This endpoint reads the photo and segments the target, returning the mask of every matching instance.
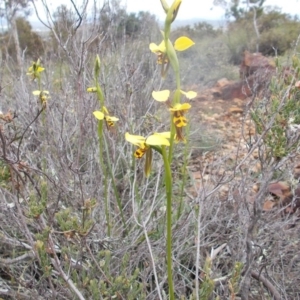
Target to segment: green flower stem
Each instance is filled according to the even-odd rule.
[[[108,178],[107,173],[107,169],[104,162],[103,155],[103,148],[104,150],[103,143],[103,120],[99,120],[98,124],[98,128],[99,148],[99,157],[101,168],[103,173],[104,181],[104,201],[105,211],[105,215],[107,226],[107,234],[109,238],[111,234],[111,232],[110,213],[108,199],[108,184],[107,180]]]
[[[181,102],[180,101],[180,95],[181,97],[180,93],[181,87],[180,78],[180,74],[179,70],[177,71],[178,70],[173,70],[175,71],[176,83],[177,88],[177,92],[179,92],[179,101],[177,103]]]
[[[169,155],[168,160],[169,158],[169,164],[173,163],[172,162],[173,154],[174,143],[175,131],[175,126],[173,120],[173,116],[171,113],[170,125],[171,123],[170,133],[171,131],[170,144],[169,151]],[[172,103],[173,106],[178,103],[180,103],[180,96],[181,98],[180,88],[179,88],[175,91]],[[179,87],[180,87],[180,79],[179,80]],[[178,73],[179,75],[179,72]]]
[[[110,159],[108,147],[107,143],[105,138],[104,137],[104,142],[106,153],[106,158],[107,162],[108,172],[110,176],[114,193],[116,198],[117,203],[120,213],[121,217],[125,232],[126,232],[125,227],[126,229],[126,224],[124,216],[123,211],[121,200],[119,193],[117,189],[111,166],[112,165]]]
[[[108,176],[111,178],[113,190],[114,192],[124,228],[126,227],[126,224],[124,216],[120,197],[115,182],[112,171],[108,148],[106,140],[103,134],[103,125],[104,121],[99,119],[98,132],[99,141],[100,157],[100,163],[102,170],[104,178],[104,190],[105,212],[106,220],[108,228],[108,236],[110,236],[111,232],[110,213],[109,209],[108,188]],[[97,97],[99,101],[101,110],[104,105],[104,96],[98,81],[99,74],[100,70],[100,60],[98,55],[96,59],[95,70],[95,82]],[[106,158],[107,164],[104,163],[103,150],[106,149]]]
[[[166,249],[167,255],[167,270],[168,274],[169,292],[169,298],[170,300],[174,300],[174,289],[172,269],[172,214],[172,177],[171,170],[165,146],[162,146],[162,153],[164,162],[165,174],[166,197],[167,199],[167,207],[166,211],[167,217],[167,245]]]
[[[98,125],[99,150],[99,158],[102,171],[104,179],[104,197],[105,215],[107,226],[107,234],[109,238],[111,234],[111,228],[110,213],[108,197],[108,178],[107,169],[104,162],[103,153],[104,146],[103,139],[103,120],[99,120]],[[100,106],[100,110],[104,105],[104,98],[103,93],[100,86],[98,82],[98,79],[100,71],[100,60],[98,56],[96,58],[94,73],[94,78],[95,84],[97,91],[96,91]]]
[[[170,141],[169,151],[168,160],[170,165],[171,165],[173,157],[174,140],[175,136],[175,126],[173,120],[173,115],[171,115],[171,118],[170,122],[171,126],[170,131],[171,132]]]
[[[166,48],[166,52],[169,52],[167,51],[168,49],[168,42],[170,34],[171,28],[171,23],[169,19],[168,18],[168,14],[170,14],[170,10],[169,8],[165,22],[164,31],[164,39]]]
[[[97,97],[100,103],[100,110],[104,105],[104,98],[103,93],[98,82],[96,82],[97,93]]]
[[[41,116],[42,120],[42,124],[45,129],[46,126],[46,113],[44,107],[45,106],[42,106],[42,114]],[[42,160],[42,168],[43,172],[46,172],[47,168],[47,162],[45,156]],[[42,91],[41,78],[39,73],[37,77],[38,85],[38,89],[40,92]],[[46,131],[44,128],[42,134],[43,135],[46,140]],[[41,148],[43,148],[43,153],[45,153],[45,145]],[[44,105],[42,103],[40,104]],[[40,100],[40,97],[39,98]]]
[[[180,103],[181,94],[180,91],[180,79],[177,81],[179,81],[178,86],[179,84],[179,88],[177,85],[177,88],[174,94],[173,101],[172,105],[174,106],[176,104]]]
[[[177,15],[179,7],[180,7],[180,3],[177,2],[179,1],[173,1],[173,3],[170,8],[166,2],[167,1],[161,1],[161,3],[167,15],[166,14],[165,27],[165,32],[169,39],[169,37],[171,29],[171,25],[172,23],[175,19]]]
[[[183,201],[184,197],[184,190],[188,176],[187,171],[187,166],[189,161],[188,158],[189,146],[188,141],[185,145],[184,150],[184,161],[182,167],[182,179],[180,182],[180,187],[179,198],[180,196],[179,204],[177,210],[177,221],[180,217],[182,212]],[[188,130],[189,132],[189,127]]]

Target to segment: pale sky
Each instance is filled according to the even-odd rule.
[[[196,18],[211,20],[223,20],[225,14],[224,9],[213,5],[213,0],[183,0],[178,14],[177,19],[182,20],[186,20]],[[164,20],[165,14],[161,6],[160,0],[121,0],[121,3],[126,6],[128,12],[148,11],[157,16],[157,19]],[[292,15],[296,14],[300,15],[300,0],[266,0],[265,6],[276,6],[282,9],[282,12],[288,13]],[[43,0],[46,1],[50,9],[54,11],[57,6],[61,4],[66,4],[70,7],[70,0]],[[43,16],[43,9],[40,0],[37,0],[36,3],[39,8],[40,15]],[[29,19],[32,21],[36,22],[37,20],[33,12]],[[96,0],[99,8],[105,0]],[[80,4],[84,0],[74,0],[75,3]],[[174,0],[166,0],[170,6]]]
[[[224,10],[221,8],[213,5],[213,0],[182,0],[182,2],[177,18],[180,19],[200,18],[207,19],[222,19],[224,16]],[[149,11],[154,14],[160,19],[163,19],[165,15],[160,3],[160,0],[125,0],[124,3],[127,3],[127,10],[130,11],[137,12],[142,10]],[[293,15],[296,14],[300,15],[300,0],[266,0],[265,6],[276,6],[281,7],[282,11]],[[171,0],[166,0],[170,6],[173,1]]]

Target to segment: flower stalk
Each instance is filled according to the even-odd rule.
[[[110,160],[107,142],[103,133],[104,121],[108,127],[113,127],[118,118],[109,115],[108,109],[104,106],[104,96],[102,90],[98,81],[100,74],[100,59],[97,54],[95,61],[94,72],[94,87],[87,88],[87,92],[96,93],[100,106],[100,110],[93,112],[94,116],[98,121],[98,128],[97,130],[99,142],[99,158],[102,171],[103,175],[104,185],[104,197],[105,215],[107,226],[107,235],[111,237],[111,223],[108,187],[109,186],[108,181],[110,177],[113,189],[113,190],[117,203],[118,208],[120,212],[121,217],[124,228],[126,228],[126,224],[123,212],[120,196],[116,186],[111,166],[111,160]],[[105,160],[104,158],[104,149],[106,154]]]
[[[174,0],[171,6],[168,5],[166,0],[160,0],[166,15],[164,30],[162,33],[163,41],[159,44],[151,43],[148,48],[157,55],[157,64],[161,65],[161,76],[165,78],[170,63],[175,74],[176,82],[176,88],[172,96],[170,90],[156,91],[152,92],[152,97],[157,101],[165,103],[170,113],[170,132],[150,135],[146,138],[141,136],[133,135],[126,132],[125,139],[139,148],[134,152],[134,156],[139,159],[146,155],[145,164],[145,173],[148,177],[151,170],[152,154],[152,150],[158,152],[163,158],[165,174],[164,178],[165,184],[166,202],[166,233],[167,231],[166,244],[167,268],[169,288],[169,299],[174,300],[174,294],[173,272],[172,261],[172,177],[171,166],[175,142],[186,142],[182,128],[187,127],[188,121],[184,114],[190,109],[191,105],[187,102],[181,104],[181,97],[182,93],[188,99],[194,98],[197,94],[192,91],[185,92],[181,90],[180,74],[179,63],[176,51],[183,51],[194,45],[193,41],[186,37],[181,37],[176,40],[174,44],[170,41],[171,24],[176,19],[182,0]],[[180,203],[177,215],[178,219],[180,216],[182,202]],[[165,146],[169,147],[168,152]]]
[[[162,154],[164,163],[165,175],[165,184],[166,190],[167,206],[166,211],[167,223],[166,228],[167,226],[167,245],[166,249],[167,257],[167,269],[168,277],[169,291],[169,295],[171,300],[174,299],[174,289],[173,278],[172,255],[172,175],[170,166],[165,146],[162,146]]]

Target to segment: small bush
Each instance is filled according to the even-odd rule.
[[[280,159],[292,153],[299,145],[299,135],[297,132],[300,121],[300,96],[299,83],[298,79],[300,74],[300,62],[299,58],[295,56],[293,59],[292,69],[286,69],[279,65],[279,74],[273,77],[270,84],[270,94],[266,97],[258,101],[252,113],[252,118],[256,126],[258,134],[267,131],[263,139],[267,147],[268,156],[276,159]]]
[[[26,56],[32,59],[36,59],[40,57],[44,52],[44,47],[42,39],[37,33],[32,30],[32,26],[30,24],[26,19],[22,17],[17,17],[16,22],[18,32],[19,40],[21,51],[25,51],[24,52]],[[14,43],[10,37],[11,32],[7,32],[3,34],[1,41],[1,47],[4,54],[4,58],[6,57],[5,53],[6,54],[14,59],[16,58],[15,47]]]
[[[299,20],[288,15],[275,10],[274,10],[261,14],[256,20],[259,33],[259,39],[257,39],[253,22],[253,13],[249,12],[245,17],[237,20],[228,25],[227,38],[227,43],[230,53],[230,61],[236,64],[240,63],[240,58],[243,51],[248,50],[251,52],[256,52],[257,50],[264,55],[279,55],[283,54],[292,47],[294,46],[300,31],[300,24]]]

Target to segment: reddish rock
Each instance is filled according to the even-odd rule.
[[[300,185],[297,186],[295,190],[292,191],[288,183],[287,182],[279,181],[280,182],[271,183],[268,188],[269,191],[271,195],[273,195],[277,197],[276,206],[283,207],[285,207],[285,212],[288,213],[292,213],[296,212],[297,209],[300,208]]]
[[[299,179],[300,177],[300,164],[299,163],[294,167],[293,174],[295,179]]]
[[[231,81],[226,78],[219,79],[212,88],[202,91],[198,95],[193,101],[208,101],[218,99],[229,100],[242,101],[249,97],[262,91],[268,88],[269,83],[271,78],[275,71],[275,67],[273,62],[269,58],[265,57],[260,53],[252,53],[245,51],[240,67],[240,72],[241,80],[237,81]],[[284,71],[288,74],[291,74],[291,72]],[[300,86],[300,83],[297,84]]]
[[[232,106],[234,107],[229,108],[229,113],[235,114],[239,113],[243,113],[243,109],[240,107]]]
[[[231,82],[233,81],[229,81],[227,78],[223,78],[219,80],[218,80],[216,84],[215,83],[215,87],[219,88],[223,88],[223,87],[228,85],[233,83]]]
[[[225,100],[231,100],[235,98],[237,98],[243,100],[252,95],[252,93],[250,89],[248,84],[246,84],[242,81],[239,81],[223,87],[221,93],[221,98]]]
[[[252,53],[245,51],[240,67],[240,77],[242,80],[233,83],[227,82],[222,79],[221,83],[217,83],[221,88],[221,95],[222,99],[227,100],[231,100],[237,98],[243,100],[250,96],[254,93],[258,93],[268,86],[270,80],[275,71],[274,64],[266,57],[265,57],[260,53]]]
[[[269,184],[268,189],[270,193],[278,197],[285,197],[289,195],[290,193],[290,187],[288,183],[287,182],[279,181],[280,182],[276,182]]]
[[[269,211],[275,208],[273,207],[276,207],[276,203],[270,200],[266,200],[263,205],[263,210],[265,211]]]
[[[252,75],[258,71],[264,70],[265,71],[267,70],[271,71],[275,70],[275,67],[273,62],[268,58],[264,56],[260,53],[250,53],[249,51],[245,51],[240,65],[240,78],[243,79]]]

